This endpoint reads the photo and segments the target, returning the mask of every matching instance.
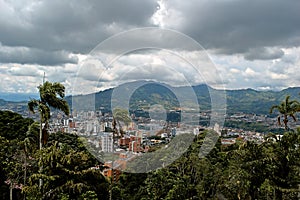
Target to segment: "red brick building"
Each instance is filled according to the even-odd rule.
[[[136,152],[134,153],[140,152],[142,151],[141,144],[141,137],[134,136],[130,136],[129,149],[129,151]]]

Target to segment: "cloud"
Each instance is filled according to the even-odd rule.
[[[300,59],[299,55],[300,51],[300,48],[289,48],[287,49],[282,49],[285,53],[282,57],[275,60],[260,60],[252,61],[246,60],[243,56],[221,55],[215,55],[211,56],[212,59],[220,73],[225,81],[224,82],[226,88],[231,89],[252,88],[262,90],[278,90],[289,87],[299,87],[300,83],[299,69]],[[286,60],[292,61],[287,63]],[[289,58],[294,58],[290,60]]]
[[[93,60],[85,56],[88,60],[83,60],[78,64],[66,64],[63,66],[45,66],[25,64],[0,64],[1,84],[0,91],[12,91],[36,92],[36,87],[41,83],[44,71],[46,74],[46,79],[53,82],[56,81],[63,83],[66,87],[68,95],[74,92],[74,94],[82,93],[80,94],[95,92],[116,86],[122,83],[138,80],[153,80],[169,84],[174,86],[187,85],[195,85],[203,83],[214,84],[213,87],[222,88],[222,85],[218,86],[220,79],[217,75],[221,76],[226,88],[233,89],[245,88],[268,89],[276,90],[292,86],[300,86],[299,70],[300,60],[299,54],[300,48],[292,50],[282,49],[287,54],[275,61],[270,60],[248,61],[243,56],[221,55],[210,55],[211,59],[215,63],[215,67],[210,65],[205,64],[205,60],[196,68],[183,61],[180,57],[174,55],[167,51],[160,50],[155,52],[133,53],[124,55],[116,60],[108,67],[103,64],[106,57],[113,57],[117,55],[104,54],[97,59]],[[199,60],[197,56],[196,52],[186,51],[181,52],[176,52],[180,55],[184,55],[190,59]],[[286,56],[295,58],[294,62],[290,63],[286,63],[285,58]],[[209,73],[212,71],[206,67],[215,68],[216,73]],[[282,72],[274,69],[282,69],[282,65],[284,67]],[[79,54],[75,56],[81,57]]]
[[[271,71],[270,75],[271,79],[276,80],[284,80],[288,79],[288,76],[286,74],[282,74],[272,73]]]
[[[231,73],[238,74],[242,72],[240,70],[235,68],[231,68],[230,71]]]
[[[146,26],[150,26],[150,19],[156,9],[157,3],[153,0],[146,0],[142,1],[138,0],[116,1],[118,0],[84,1],[61,1],[57,0],[49,1],[26,1],[26,4],[13,1],[6,1],[0,0],[0,40],[4,46],[18,46],[57,51],[64,50],[76,53],[87,53],[100,42],[112,35],[122,30],[127,30],[133,27]]]
[[[172,28],[185,33],[195,39],[207,49],[215,49],[217,53],[231,54],[244,53],[246,57],[252,60],[259,59],[271,59],[282,54],[278,51],[272,53],[265,51],[265,56],[254,55],[255,51],[268,47],[272,48],[278,46],[287,48],[293,46],[300,46],[300,15],[298,9],[300,2],[292,0],[283,1],[279,0],[264,0],[242,1],[238,0],[226,1],[202,1],[194,0],[186,1],[178,0],[166,1],[146,0],[142,1],[136,0],[119,1],[115,0],[85,1],[80,2],[55,0],[51,1],[28,1],[24,4],[17,1],[6,1],[0,0],[0,40],[4,46],[13,47],[24,47],[38,49],[42,51],[63,51],[75,53],[87,53],[98,44],[112,35],[132,28],[150,26],[154,25],[166,28]],[[177,41],[173,47],[180,47]]]
[[[266,47],[292,47],[300,45],[300,11],[299,13],[300,2],[292,0],[283,1],[279,0],[263,0],[243,1],[239,0],[225,1],[202,1],[194,0],[188,1],[175,0],[171,1],[164,1],[164,9],[166,14],[159,20],[167,27],[174,28],[185,33],[195,39],[207,49],[215,49],[217,53],[228,54],[248,53],[252,49],[258,49]],[[270,59],[280,56],[277,52],[269,56],[259,57],[249,55],[252,60],[257,59]],[[176,19],[179,14],[180,18],[180,24],[176,23]],[[175,10],[180,13],[172,12],[167,12],[170,10]]]
[[[12,47],[2,46],[0,42],[0,63],[10,63],[29,64],[50,65],[58,65],[68,63],[77,63],[78,60],[77,57],[65,51],[46,51],[38,49],[25,47]]]
[[[1,79],[0,90],[2,92],[21,93],[36,93],[37,91],[38,82],[39,83],[41,83],[42,79],[38,77],[28,76],[23,76],[21,77],[8,74],[0,74],[0,81]]]
[[[82,90],[87,92],[89,88],[94,91],[111,87],[130,80],[143,79],[153,79],[174,85],[183,85],[187,82],[193,85],[203,83],[222,85],[218,75],[218,71],[227,88],[249,88],[274,89],[300,85],[299,71],[300,61],[300,14],[299,10],[300,2],[293,0],[254,0],[250,1],[234,0],[191,0],[187,1],[177,0],[132,0],[120,1],[116,0],[66,1],[53,0],[43,1],[30,0],[26,1],[0,0],[0,81],[0,91],[36,91],[36,87],[40,82],[45,71],[47,80],[65,83],[68,92],[72,91],[75,81],[81,82]],[[165,32],[153,31],[143,35],[143,31],[134,33],[125,41],[121,38],[108,46],[104,46],[100,52],[90,51],[110,36],[134,28],[142,28],[146,26],[155,26],[174,29],[183,33],[206,48],[217,68],[208,64],[209,60],[200,58],[194,45],[187,46],[186,41]],[[151,47],[159,46],[163,49],[169,49],[169,52],[148,48],[123,55],[113,62],[113,66],[106,66],[110,60],[125,49],[133,49],[140,46]],[[100,57],[82,67],[82,62],[90,53]],[[179,57],[183,54],[187,60],[194,60],[196,65],[192,67]]]
[[[262,47],[264,48],[259,48],[251,49],[244,55],[245,59],[253,61],[254,60],[271,60],[280,58],[284,55],[284,51],[280,49],[274,48],[268,48]]]
[[[12,65],[8,70],[8,74],[15,76],[22,76],[35,77],[40,76],[38,77],[43,77],[43,71],[39,70],[38,67],[32,66],[28,66]]]
[[[204,52],[190,51],[182,51],[156,50],[149,51],[147,50],[141,50],[128,53],[121,56],[109,54],[107,52],[95,51],[79,63],[80,68],[77,74],[77,80],[75,81],[73,86],[77,93],[89,93],[113,87],[119,84],[140,80],[149,80],[168,84],[174,86],[185,86],[196,85],[204,83],[210,84],[212,86],[222,83],[215,67]],[[111,57],[112,60],[105,60],[106,57]]]
[[[254,70],[248,67],[245,71],[244,74],[245,77],[255,77],[257,74]]]

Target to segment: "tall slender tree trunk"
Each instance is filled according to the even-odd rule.
[[[26,186],[27,170],[27,156],[25,152],[25,159],[24,164],[25,162],[24,171],[24,181],[23,186]],[[23,199],[25,200],[26,199],[26,195],[24,192],[24,196]]]
[[[24,166],[25,164],[24,169],[24,181],[23,185],[25,186],[26,185],[27,171],[27,159],[25,154],[25,157]]]
[[[111,174],[112,172],[111,180],[109,181],[111,181],[110,185],[109,196],[109,200],[112,200],[112,197],[113,193],[112,195],[113,183],[114,173],[113,169],[114,171],[113,166],[114,161],[113,159],[112,164],[111,171],[112,169]]]
[[[298,199],[300,199],[300,184],[298,184]]]
[[[42,113],[40,113],[40,125],[39,140],[39,150],[42,150]],[[39,187],[41,191],[42,187],[43,182],[41,178],[39,180]],[[42,166],[40,166],[39,169],[39,173],[42,173]],[[39,159],[41,160],[41,156]]]
[[[284,115],[284,120],[283,121],[285,126],[285,130],[288,130],[288,124],[287,126],[288,120],[287,115]]]
[[[13,200],[13,191],[12,193],[13,189],[13,182],[11,180],[10,187],[10,200]]]

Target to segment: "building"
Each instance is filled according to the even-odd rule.
[[[129,151],[137,153],[138,152],[142,151],[141,145],[142,141],[142,138],[140,137],[134,136],[130,136],[129,149]]]
[[[113,137],[112,133],[104,133],[101,137],[101,147],[103,152],[113,152]]]
[[[122,147],[129,147],[130,139],[129,137],[122,137],[124,138],[120,138],[119,141],[119,146]]]
[[[114,162],[112,161],[108,161],[104,163],[104,168],[103,172],[102,172],[105,177],[110,178],[112,182],[117,182],[119,179],[120,175],[121,175],[123,170],[125,170],[127,162],[132,160],[134,157],[131,156],[126,153],[120,153],[119,155],[119,159],[115,160]]]
[[[111,179],[112,182],[117,182],[119,178],[119,177],[121,174],[121,170],[117,169],[115,165],[113,167],[113,163],[112,161],[108,161],[104,163],[104,168],[105,168],[102,173],[103,173],[104,176]]]

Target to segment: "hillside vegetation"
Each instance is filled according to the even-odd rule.
[[[158,104],[163,105],[167,109],[179,107],[182,99],[187,100],[187,101],[195,95],[202,111],[210,109],[211,103],[210,92],[220,92],[220,90],[213,89],[206,85],[200,85],[192,87],[194,94],[190,94],[190,87],[172,87],[168,85],[151,82],[145,82],[142,86],[135,90],[130,99],[129,104],[131,110],[148,107],[146,106]],[[269,114],[269,109],[272,105],[277,104],[283,100],[285,96],[290,95],[292,99],[299,97],[300,87],[293,88],[290,88],[279,91],[257,91],[252,89],[234,90],[225,90],[227,105],[227,113],[237,113],[239,112],[261,114]],[[82,101],[92,101],[97,109],[102,107],[106,110],[110,110],[112,94],[115,89],[109,89],[87,96],[83,95],[74,97],[73,101],[82,103],[79,105],[91,105],[91,102],[81,102]],[[132,85],[136,83],[129,83],[120,86],[124,91]],[[71,106],[72,104],[72,97],[70,96],[66,99]],[[174,95],[178,93],[178,96]],[[190,105],[191,107],[196,105]]]

